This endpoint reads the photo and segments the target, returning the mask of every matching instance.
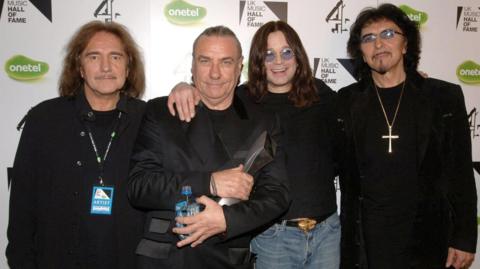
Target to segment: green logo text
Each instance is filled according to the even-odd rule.
[[[456,74],[459,80],[465,83],[470,84],[479,84],[480,82],[480,65],[471,60],[467,60],[461,64],[457,67]]]
[[[171,23],[179,25],[187,25],[196,23],[202,20],[206,15],[207,10],[203,7],[193,5],[182,0],[174,0],[166,5],[164,11],[165,16]]]
[[[416,22],[420,25],[421,25],[425,24],[428,19],[428,14],[424,12],[416,10],[406,5],[400,5],[399,7],[410,19],[411,20]]]
[[[8,75],[10,77],[16,80],[33,80],[38,79],[44,76],[48,72],[49,68],[48,64],[44,62],[34,60],[22,55],[16,55],[11,58],[5,63],[5,71]]]

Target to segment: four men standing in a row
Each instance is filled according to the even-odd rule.
[[[296,38],[281,31],[266,32],[267,50],[257,55],[264,63],[249,71],[249,79],[264,78],[267,92],[256,95],[251,82],[246,89],[237,89],[243,60],[240,43],[232,31],[222,26],[208,28],[198,36],[193,45],[192,77],[195,90],[187,90],[190,101],[196,93],[201,104],[193,108],[176,99],[177,109],[195,117],[186,123],[168,113],[167,98],[153,99],[146,104],[136,99],[144,90],[143,64],[135,42],[123,27],[114,23],[93,22],[85,25],[76,33],[68,45],[59,89],[62,97],[43,102],[29,111],[15,159],[11,192],[7,255],[10,268],[252,268],[257,254],[260,260],[269,252],[282,252],[288,244],[269,244],[264,248],[249,248],[250,238],[271,226],[291,224],[308,239],[312,231],[323,225],[330,225],[330,216],[302,216],[292,219],[281,214],[288,211],[291,199],[289,187],[299,183],[293,178],[288,178],[285,164],[295,158],[304,159],[306,153],[283,150],[293,135],[283,136],[278,118],[261,104],[267,94],[288,94],[287,103],[298,104],[302,92],[310,91],[313,99],[300,106],[303,114],[326,100],[331,103],[321,115],[331,126],[332,133],[323,133],[319,140],[331,137],[328,149],[315,144],[307,144],[339,164],[342,195],[341,212],[342,234],[340,268],[392,268],[468,268],[473,261],[477,237],[476,214],[476,193],[471,162],[471,149],[465,106],[461,89],[456,85],[419,76],[417,70],[420,52],[419,27],[394,5],[384,5],[363,11],[352,26],[348,47],[349,53],[356,62],[359,82],[341,90],[335,99],[312,83],[303,84],[305,73],[297,74],[299,64],[308,64],[308,59],[290,42]],[[265,131],[273,154],[254,174],[248,174],[244,166],[251,145]],[[194,216],[175,218],[175,206],[184,185],[191,186],[198,203],[203,204],[203,211]],[[239,203],[221,206],[216,202],[222,198],[235,198]],[[297,268],[309,268],[307,258]],[[338,262],[332,261],[329,268],[338,268]],[[127,191],[131,203],[136,209],[128,206]],[[272,95],[265,98],[281,100]]]

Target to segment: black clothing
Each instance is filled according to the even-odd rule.
[[[268,223],[281,215],[289,205],[288,186],[284,164],[284,154],[281,146],[277,146],[275,159],[255,174],[254,186],[249,199],[230,206],[223,206],[227,229],[224,234],[213,236],[194,248],[188,246],[181,248],[174,246],[180,239],[170,230],[175,226],[174,213],[175,202],[179,199],[180,188],[185,185],[191,185],[194,198],[203,195],[210,196],[210,177],[212,172],[235,167],[242,163],[248,148],[261,133],[266,130],[274,141],[279,141],[280,128],[275,118],[261,111],[256,107],[235,95],[231,111],[226,111],[224,120],[215,115],[217,131],[214,129],[210,112],[202,105],[197,106],[196,116],[190,123],[183,122],[168,113],[166,97],[149,100],[147,108],[132,157],[129,194],[131,202],[137,207],[149,210],[144,236],[137,249],[137,254],[141,255],[140,268],[197,268],[202,269],[253,268],[253,259],[249,250],[249,243],[254,230]]]
[[[371,105],[367,110],[366,134],[365,139],[366,150],[365,161],[365,178],[361,183],[363,194],[363,218],[366,247],[370,269],[379,268],[408,268],[407,264],[409,260],[407,246],[413,227],[413,220],[415,216],[418,193],[418,185],[416,173],[415,118],[413,111],[414,98],[412,90],[406,86],[392,130],[392,135],[397,135],[399,139],[392,139],[392,153],[388,153],[388,139],[382,137],[388,134],[388,127],[378,98],[373,91],[369,101]],[[378,89],[391,125],[403,85],[403,83],[396,87],[388,89]]]
[[[89,237],[88,244],[85,249],[87,251],[86,255],[88,259],[87,264],[95,266],[97,260],[102,260],[102,266],[109,268],[117,268],[115,245],[118,244],[114,234],[110,232],[115,228],[111,218],[92,214],[85,214],[85,225],[86,233]],[[105,152],[110,140],[111,135],[118,118],[119,111],[117,109],[110,111],[94,111],[94,121],[84,121],[85,128],[87,132],[91,131],[93,139],[98,151],[98,155],[103,159]],[[100,167],[97,166],[86,172],[88,180],[83,181],[83,188],[86,190],[91,190],[93,185],[99,186]],[[112,183],[106,177],[104,185],[111,186]],[[111,158],[111,152],[107,156],[107,163]],[[93,145],[90,145],[90,151],[94,153]]]
[[[10,198],[10,217],[7,235],[9,240],[6,253],[10,268],[64,269],[75,268],[121,268],[130,269],[135,267],[134,249],[141,235],[143,224],[143,214],[129,206],[126,192],[129,160],[145,105],[142,101],[122,96],[117,104],[117,109],[112,112],[115,117],[121,111],[122,115],[118,128],[105,164],[104,176],[105,186],[114,186],[112,215],[90,215],[93,186],[98,185],[99,169],[86,126],[90,125],[95,140],[103,157],[114,119],[106,113],[93,113],[83,93],[73,97],[59,97],[40,103],[28,113],[25,127],[22,134],[15,158]]]
[[[336,192],[334,184],[334,179],[336,174],[335,167],[333,142],[334,138],[334,127],[336,123],[334,100],[336,94],[323,81],[316,79],[315,84],[319,100],[309,107],[298,108],[288,98],[288,93],[281,94],[269,93],[261,100],[260,105],[264,110],[277,113],[283,129],[286,158],[286,167],[290,185],[290,195],[292,202],[288,210],[282,219],[291,219],[307,217],[327,217],[336,211]]]
[[[426,79],[415,73],[407,75],[405,103],[400,107],[398,122],[393,133],[401,137],[393,142],[393,156],[386,156],[387,142],[378,137],[388,133],[375,93],[372,79],[363,80],[340,90],[338,96],[338,136],[343,147],[340,172],[342,241],[341,246],[341,268],[379,268],[382,257],[373,255],[383,255],[386,250],[390,259],[387,268],[397,267],[421,269],[444,268],[448,247],[475,253],[477,236],[476,210],[477,200],[472,166],[470,137],[466,111],[461,88],[457,85],[430,78]],[[374,254],[366,252],[375,248],[371,240],[379,241]],[[392,238],[379,238],[383,234],[394,234]],[[402,231],[395,231],[399,226]]]
[[[366,110],[367,115],[365,143],[365,179],[361,182],[364,196],[365,210],[376,211],[373,214],[391,215],[393,211],[401,210],[408,203],[413,204],[417,202],[412,198],[417,197],[418,186],[416,174],[415,119],[413,112],[413,95],[410,88],[406,88],[392,130],[392,135],[398,135],[399,139],[392,139],[392,153],[388,153],[388,139],[382,137],[388,134],[388,127],[378,99],[375,93],[372,94],[369,101],[372,105]],[[386,89],[380,90],[380,94],[386,97],[382,99],[386,111],[390,111],[389,120],[391,124],[393,118],[394,112],[397,106],[399,95],[401,88],[395,89]],[[393,214],[403,214],[398,211]]]
[[[92,122],[85,122],[86,127],[88,126],[92,132],[93,137],[98,150],[99,155],[103,158],[106,149],[110,139],[111,134],[116,124],[118,119],[119,111],[115,109],[111,111],[93,111],[96,119]]]
[[[206,110],[209,116],[212,123],[212,126],[216,134],[217,134],[221,133],[225,126],[228,125],[229,118],[235,116],[235,112],[232,107],[230,107],[225,110],[211,110],[206,107],[204,107]]]

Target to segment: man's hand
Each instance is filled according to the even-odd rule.
[[[175,103],[180,120],[189,122],[195,115],[195,106],[200,102],[200,96],[196,88],[184,82],[180,82],[173,88],[168,98],[167,104],[170,112],[174,117],[176,115],[174,105]]]
[[[250,174],[243,172],[243,165],[238,165],[240,166],[234,168],[220,171],[212,173],[212,179],[216,187],[216,195],[223,198],[234,198],[242,200],[248,200],[254,182],[253,178]]]
[[[446,268],[452,266],[456,269],[464,269],[469,268],[472,264],[474,260],[474,253],[471,253],[463,251],[450,247],[448,250],[448,255],[446,264]]]
[[[179,234],[190,234],[187,238],[177,243],[177,247],[182,247],[189,244],[194,247],[200,244],[205,240],[215,235],[226,231],[226,222],[222,207],[215,201],[205,196],[196,199],[197,203],[205,205],[205,209],[201,212],[193,216],[183,217],[177,217],[176,220],[179,223],[186,224],[186,227],[178,228],[174,228],[172,232]]]

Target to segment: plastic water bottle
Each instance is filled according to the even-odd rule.
[[[182,198],[177,202],[175,206],[176,216],[181,216],[183,217],[188,216],[192,216],[200,212],[200,206],[194,200],[192,196],[192,191],[191,186],[182,186],[181,192]],[[188,234],[181,234],[180,233],[179,238],[183,240],[189,236]],[[185,227],[186,225],[180,223],[176,223],[177,228],[178,227]]]

